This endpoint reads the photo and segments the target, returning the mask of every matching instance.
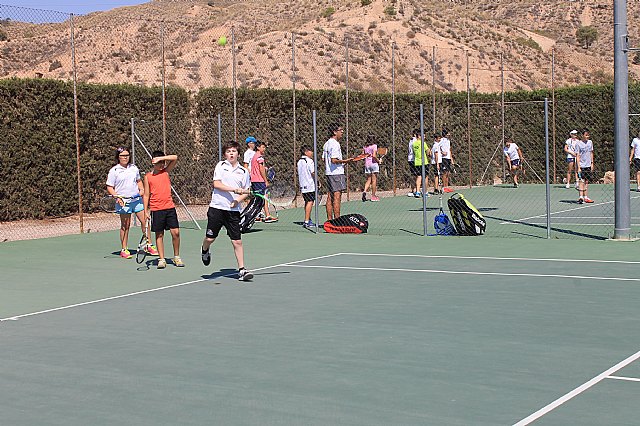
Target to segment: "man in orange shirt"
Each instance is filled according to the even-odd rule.
[[[174,254],[173,262],[175,266],[180,267],[185,266],[179,255],[180,241],[179,223],[175,206],[171,193],[171,185],[169,173],[175,166],[177,161],[177,155],[166,155],[161,151],[154,151],[152,155],[153,170],[144,176],[144,206],[145,214],[151,216],[151,231],[155,232],[156,245],[159,255],[157,268],[162,269],[166,268],[163,239],[165,230],[170,230]]]

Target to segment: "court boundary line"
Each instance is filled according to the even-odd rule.
[[[113,296],[103,298],[54,308],[47,309],[35,312],[17,315],[0,319],[0,323],[7,321],[16,321],[20,319],[43,314],[65,310],[114,300],[175,288],[181,287],[194,284],[201,283],[211,280],[211,278],[200,278],[200,279],[144,290]],[[285,266],[294,265],[298,263],[327,258],[339,255],[338,253],[328,255],[318,256],[310,258],[253,269],[252,272],[260,271]],[[237,275],[234,273],[220,276],[215,278],[226,278]]]
[[[605,281],[623,281],[640,282],[640,278],[608,277],[550,274],[516,273],[485,272],[475,271],[456,271],[444,270],[422,269],[398,268],[361,267],[343,266],[334,266],[320,265],[316,266],[312,265],[286,264],[282,266],[287,266],[299,268],[322,269],[357,270],[387,272],[408,272],[431,273],[436,273],[458,275],[502,276],[508,276],[544,278],[555,278],[578,279]]]
[[[367,256],[394,257],[407,257],[430,258],[470,259],[487,260],[495,260],[538,261],[561,262],[574,263],[578,262],[599,263],[639,264],[640,264],[640,261],[607,260],[591,259],[572,259],[550,258],[535,258],[513,257],[472,256],[440,255],[399,254],[371,253],[359,253],[343,252],[336,255]]]
[[[582,205],[582,206],[555,212],[550,212],[550,217],[553,218],[553,215],[588,208],[592,208],[598,206],[615,203],[615,199],[611,201],[591,204]],[[511,224],[520,222],[536,218],[542,218],[546,217],[546,213],[538,215],[519,219],[515,219],[501,222],[499,225]],[[635,199],[640,198],[640,195],[635,197],[630,197],[631,200]]]
[[[631,377],[621,376],[617,376],[611,375],[606,378],[610,379],[626,381],[639,382],[640,382],[640,378]]]
[[[622,368],[630,364],[640,358],[640,351],[639,351],[625,359],[607,370],[603,372],[569,392],[516,423],[512,426],[525,426],[537,420],[568,401],[592,387]]]

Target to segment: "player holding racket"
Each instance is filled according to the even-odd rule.
[[[375,141],[375,136],[370,133],[367,137],[366,144],[363,148],[363,154],[368,155],[365,159],[364,169],[366,177],[366,181],[364,186],[364,190],[362,194],[362,201],[364,202],[368,201],[366,195],[370,186],[371,189],[371,202],[378,202],[380,199],[376,196],[377,186],[377,178],[379,171],[379,164],[377,156],[378,147]]]
[[[521,163],[525,160],[521,149],[518,145],[514,143],[512,137],[507,137],[505,141],[505,145],[504,152],[508,165],[511,174],[513,178],[514,186],[516,188],[518,188],[518,180],[519,170],[522,166]]]
[[[263,195],[267,195],[267,189],[270,185],[265,165],[264,153],[266,152],[267,144],[261,141],[255,141],[256,152],[251,161],[250,165],[250,175],[252,191]],[[264,203],[263,209],[264,213],[263,222],[268,223],[275,222],[279,219],[270,215],[268,203]]]
[[[253,274],[244,268],[244,253],[241,239],[240,220],[241,203],[246,197],[251,184],[249,173],[238,161],[239,145],[236,141],[230,141],[222,147],[225,159],[217,164],[214,171],[212,197],[207,214],[208,222],[205,237],[202,243],[201,252],[201,258],[204,265],[208,266],[211,261],[210,247],[218,236],[221,229],[224,226],[231,241],[238,266],[238,280],[247,281],[253,278]]]
[[[118,197],[115,207],[115,211],[120,217],[120,236],[121,246],[120,257],[129,259],[133,257],[128,248],[128,239],[131,222],[131,215],[135,213],[141,225],[142,233],[148,237],[150,231],[145,227],[146,222],[145,217],[142,195],[144,194],[144,189],[139,170],[136,166],[130,163],[130,155],[129,150],[123,147],[116,148],[116,160],[117,164],[110,169],[108,175],[106,183],[108,193],[113,197]],[[146,249],[149,254],[157,255],[157,251],[154,246],[148,245]],[[129,202],[125,203],[122,198],[127,198]]]

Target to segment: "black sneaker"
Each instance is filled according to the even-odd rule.
[[[516,183],[514,183],[514,188],[518,188],[518,184]]]
[[[366,192],[363,192],[362,195],[362,201],[364,202],[368,201],[367,200]]]
[[[211,257],[210,250],[205,251],[201,249],[201,257],[202,261],[205,266],[209,266],[210,262],[211,262]]]
[[[249,271],[244,268],[243,268],[239,270],[238,275],[238,279],[241,281],[248,281],[252,279],[253,278],[253,274]]]
[[[579,198],[578,202],[579,204],[583,204],[584,201],[583,198]]]

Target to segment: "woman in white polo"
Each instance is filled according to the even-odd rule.
[[[130,163],[130,153],[125,147],[119,147],[116,151],[116,160],[117,164],[110,169],[106,183],[108,193],[113,196],[118,196],[130,199],[132,200],[126,204],[122,203],[116,203],[116,213],[119,214],[121,223],[120,230],[120,236],[121,246],[120,257],[127,259],[133,257],[127,248],[129,231],[131,223],[131,214],[135,213],[140,222],[143,234],[147,234],[146,225],[143,208],[143,199],[144,189],[139,170],[136,166]],[[154,246],[148,246],[147,251],[153,255],[158,254]]]

